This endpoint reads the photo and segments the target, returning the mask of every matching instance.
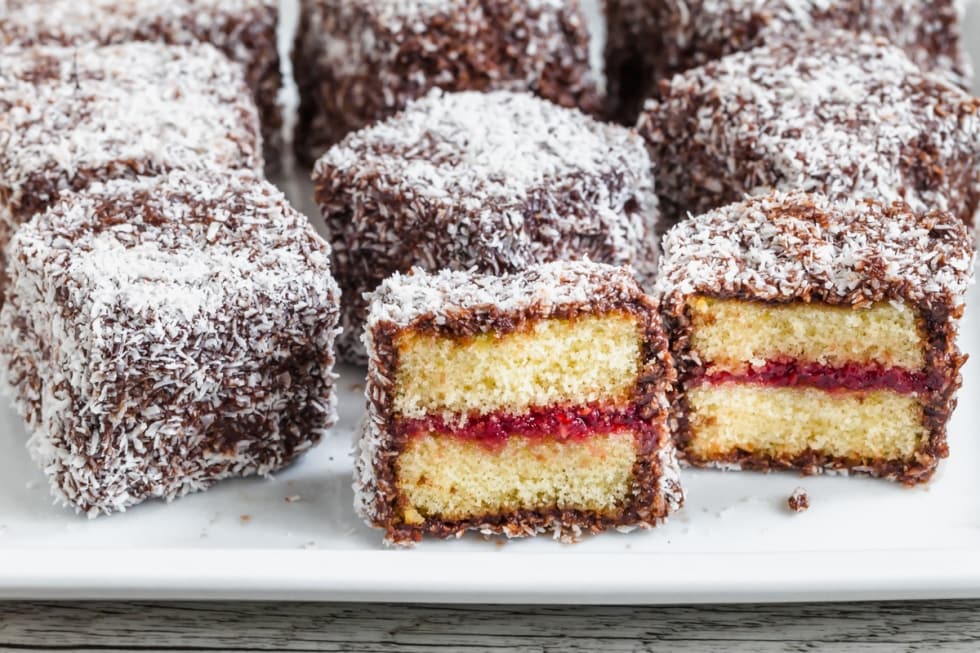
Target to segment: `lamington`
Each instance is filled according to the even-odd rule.
[[[131,43],[117,46],[83,46],[72,48],[48,46],[0,49],[0,265],[10,238],[19,226],[54,202],[62,191],[81,190],[94,182],[154,175],[171,170],[262,169],[261,139],[256,112],[239,68],[210,46],[200,45],[189,48],[150,43]]]
[[[597,114],[601,106],[589,58],[589,32],[578,0],[318,0],[301,0],[301,18],[293,53],[293,66],[300,94],[300,108],[294,139],[299,159],[309,166],[329,147],[350,132],[390,116],[434,88],[455,91],[511,90],[532,92],[566,107],[576,107]]]
[[[888,39],[924,69],[945,75],[956,84],[968,89],[972,70],[961,43],[962,2],[958,0],[825,0],[821,2],[784,0],[605,0],[607,13],[606,68],[609,87],[609,105],[615,117],[632,125],[644,100],[656,95],[659,81],[730,54],[747,50],[779,40],[794,39],[807,32],[825,33],[835,29],[871,33]]]
[[[366,391],[368,411],[358,445],[355,488],[357,509],[371,525],[385,530],[388,543],[409,544],[425,536],[458,537],[468,530],[517,537],[552,531],[557,539],[575,539],[583,533],[654,526],[682,504],[675,453],[667,426],[668,395],[675,377],[656,305],[638,286],[628,269],[583,262],[561,262],[532,267],[520,273],[498,276],[453,272],[394,274],[372,296],[365,340],[370,357]]]
[[[625,128],[600,123],[573,109],[566,109],[528,94],[503,91],[447,93],[435,90],[394,117],[348,136],[321,158],[314,170],[315,198],[322,211],[333,249],[335,274],[344,293],[343,333],[337,349],[344,360],[364,362],[364,351],[359,339],[367,308],[363,296],[393,272],[406,272],[416,265],[432,272],[444,268],[492,273],[515,272],[535,263],[588,258],[597,262],[634,266],[645,280],[654,274],[659,247],[654,235],[659,214],[650,163],[641,138]]]
[[[247,82],[260,116],[265,150],[273,167],[281,153],[283,123],[279,95],[282,84],[279,50],[277,44],[278,2],[273,0],[54,0],[0,0],[0,44],[27,46],[41,44],[75,46],[90,43],[107,45],[138,41],[147,41],[189,46],[206,43],[218,48],[229,58],[243,66]]]
[[[0,318],[0,378],[31,431],[27,449],[49,480],[57,501],[91,516],[116,512],[150,498],[171,499],[203,489],[224,478],[269,473],[284,466],[318,442],[336,419],[332,348],[338,316],[338,289],[330,274],[328,245],[274,187],[252,171],[218,172],[178,171],[157,177],[94,183],[81,193],[69,193],[19,230],[11,244],[11,282]]]
[[[662,84],[660,99],[647,101],[638,129],[649,144],[666,222],[675,222],[690,213],[695,215],[753,195],[775,190],[819,192],[832,199],[871,198],[889,203],[900,200],[916,211],[947,210],[972,225],[980,196],[980,101],[940,78],[923,72],[900,50],[875,37],[838,31],[828,36],[812,36],[735,54],[682,74]]]
[[[860,473],[915,484],[927,482],[948,453],[946,430],[961,382],[960,368],[966,357],[957,349],[956,336],[974,261],[973,238],[960,220],[946,211],[916,212],[900,202],[889,205],[869,201],[832,202],[822,196],[798,192],[753,198],[683,221],[666,235],[657,291],[678,372],[679,391],[676,395],[670,424],[682,459],[691,465],[764,470],[793,469],[809,474],[825,471]]]

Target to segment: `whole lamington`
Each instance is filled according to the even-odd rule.
[[[672,410],[672,428],[682,459],[693,465],[761,469],[796,469],[808,474],[824,471],[862,473],[913,484],[929,481],[948,452],[946,432],[962,379],[959,371],[965,360],[955,341],[975,258],[972,237],[959,219],[945,211],[916,212],[902,203],[833,202],[822,196],[802,193],[776,194],[733,204],[680,223],[667,235],[657,288],[681,385]]]
[[[827,32],[836,29],[869,33],[883,37],[902,49],[922,68],[945,75],[955,84],[969,89],[971,73],[969,59],[961,45],[963,3],[955,0],[824,0],[820,2],[791,0],[605,0],[608,30],[606,57],[610,107],[619,119],[632,124],[645,99],[656,95],[658,81],[733,53],[743,51],[778,40],[797,39],[801,34]]]
[[[318,442],[336,420],[332,348],[338,316],[338,291],[329,270],[329,247],[279,191],[252,172],[180,172],[158,177],[93,184],[82,193],[67,195],[20,230],[11,244],[10,285],[0,319],[0,368],[4,385],[30,429],[29,452],[49,480],[57,501],[92,516],[119,511],[150,498],[170,499],[204,489],[223,478],[268,473],[280,469]]]
[[[396,116],[349,136],[320,159],[314,171],[315,198],[323,213],[334,252],[335,273],[344,293],[343,334],[338,353],[347,360],[364,361],[359,337],[367,309],[363,296],[393,272],[406,272],[416,265],[431,272],[444,268],[492,273],[516,272],[536,263],[585,258],[604,263],[634,266],[645,282],[654,275],[659,246],[655,235],[659,216],[650,162],[641,139],[631,130],[598,122],[576,110],[563,108],[526,93],[443,93],[437,89]]]
[[[683,500],[673,446],[667,427],[668,394],[674,383],[674,371],[655,303],[643,293],[628,269],[590,263],[563,262],[536,266],[519,273],[499,276],[454,272],[395,274],[372,295],[365,341],[370,358],[366,391],[368,412],[358,444],[355,485],[357,510],[374,526],[384,529],[389,542],[406,545],[426,535],[457,537],[469,530],[520,538],[552,530],[556,538],[573,539],[583,533],[654,526],[679,507]]]
[[[277,42],[278,4],[276,0],[136,0],[0,0],[0,44],[26,46],[42,44],[71,46],[121,44],[134,41],[146,41],[187,46],[203,43],[212,45],[243,67],[246,80],[259,113],[265,150],[270,165],[277,161],[282,144],[282,113],[278,98],[282,80]],[[133,61],[134,68],[142,66],[141,62]]]
[[[577,107],[591,113],[599,110],[599,100],[589,60],[589,32],[577,0],[302,0],[300,25],[292,58],[300,96],[299,116],[294,138],[300,160],[311,165],[324,150],[352,131],[388,117],[434,88],[450,91],[480,91],[503,90],[532,92],[566,107]]]
[[[871,198],[887,202],[902,200],[916,211],[937,209],[951,212],[966,224],[972,224],[980,199],[980,101],[938,77],[922,72],[901,50],[871,36],[837,32],[829,36],[811,36],[732,55],[662,82],[660,99],[647,102],[639,124],[658,172],[657,182],[665,218],[674,221],[739,200],[747,194],[799,190],[819,192],[833,199]]]
[[[0,48],[0,264],[5,268],[5,250],[16,228],[53,203],[62,191],[79,191],[96,182],[156,175],[175,170],[262,169],[262,155],[258,119],[239,67],[209,45],[186,47],[150,43],[131,43],[114,46]]]

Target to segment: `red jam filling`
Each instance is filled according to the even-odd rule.
[[[731,383],[747,383],[775,387],[810,387],[828,391],[857,391],[888,390],[903,394],[920,394],[935,391],[941,387],[942,377],[922,372],[915,372],[900,368],[852,363],[839,367],[795,361],[771,361],[760,367],[753,367],[742,373],[718,372],[703,374],[695,380],[701,384],[716,385]]]
[[[581,406],[532,407],[525,413],[517,415],[500,412],[485,414],[471,414],[464,419],[434,415],[419,419],[399,419],[397,427],[400,433],[409,437],[436,434],[477,442],[491,448],[501,447],[511,435],[532,439],[547,438],[563,441],[582,441],[599,434],[608,434],[627,430],[638,434],[650,429],[649,421],[640,418],[636,407],[621,409],[589,405]]]

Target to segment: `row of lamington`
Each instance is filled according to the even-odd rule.
[[[798,0],[772,0],[763,4],[741,0],[605,0],[605,69],[608,89],[604,98],[589,59],[590,35],[585,14],[576,0],[299,0],[299,27],[291,57],[300,95],[299,120],[293,135],[297,154],[310,165],[327,148],[352,131],[389,116],[435,87],[450,91],[518,90],[531,92],[557,103],[633,124],[645,99],[657,95],[659,82],[727,55],[769,43],[839,30],[865,32],[889,40],[921,68],[941,75],[961,87],[968,88],[972,70],[960,42],[962,3],[955,0],[828,0],[801,4]],[[137,40],[188,46],[209,43],[243,66],[246,82],[256,102],[267,153],[278,156],[282,146],[281,73],[278,47],[279,7],[277,0],[134,0],[0,0],[0,45],[39,45],[116,44]]]
[[[974,251],[970,225],[979,195],[980,118],[976,101],[944,79],[921,72],[902,51],[870,36],[831,30],[736,54],[676,77],[663,86],[632,132],[515,91],[446,94],[435,91],[383,122],[346,136],[320,159],[313,175],[332,243],[333,270],[344,291],[344,306],[330,273],[331,249],[261,176],[260,112],[249,98],[247,75],[205,45],[8,48],[0,55],[0,214],[11,276],[1,317],[5,380],[32,429],[31,450],[60,499],[91,515],[188,493],[224,477],[279,469],[322,437],[335,420],[332,369],[338,313],[344,328],[338,354],[369,361],[368,417],[356,463],[359,510],[396,542],[472,529],[521,534],[654,524],[681,501],[671,441],[694,464],[858,470],[913,483],[927,480],[946,453],[945,425],[953,406],[962,358],[954,342]],[[322,10],[321,20],[339,20],[345,6],[379,12],[373,25],[403,22],[403,40],[426,39],[425,9],[468,3],[347,3]],[[658,270],[659,234],[690,211],[707,213],[670,232]],[[350,83],[345,98],[385,77],[376,71]],[[751,191],[778,194],[710,211]],[[436,66],[435,73],[478,79],[468,68]],[[559,3],[531,3],[538,25]],[[322,104],[314,113],[331,125],[340,123]],[[390,276],[417,266],[438,275]],[[443,21],[431,31],[443,40],[454,32]],[[595,263],[537,265],[567,259],[589,259]]]

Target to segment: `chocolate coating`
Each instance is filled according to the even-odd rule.
[[[801,488],[797,488],[787,499],[787,507],[792,511],[798,513],[806,512],[810,507],[810,501],[809,496],[805,489]]]

